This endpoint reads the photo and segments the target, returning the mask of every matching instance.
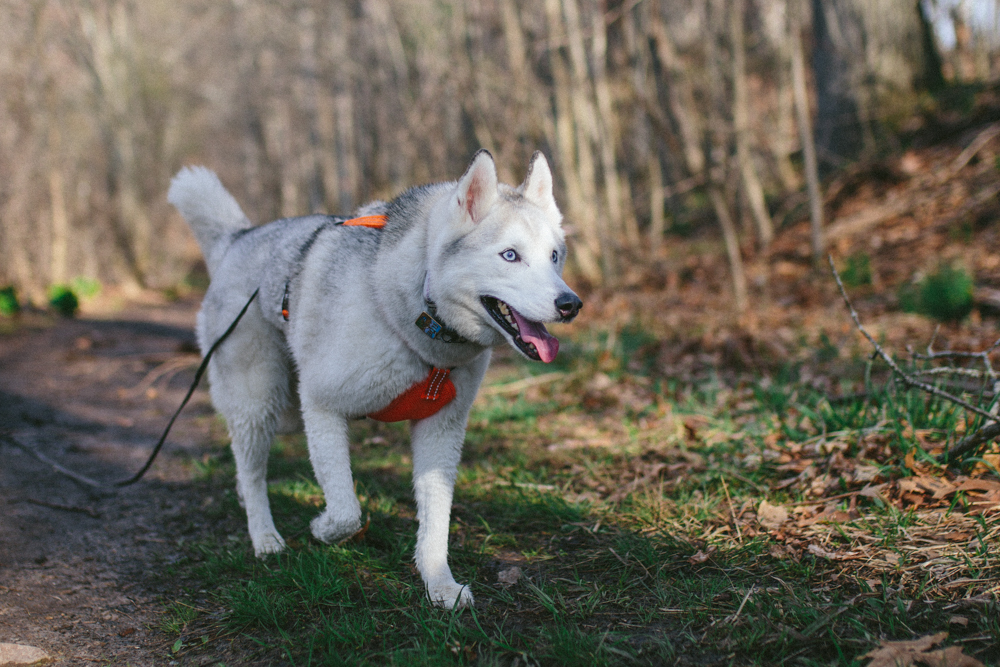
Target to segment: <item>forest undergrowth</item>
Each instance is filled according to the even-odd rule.
[[[540,370],[501,353],[473,410],[454,504],[451,537],[452,565],[458,579],[472,584],[476,608],[446,613],[429,605],[411,559],[416,525],[410,483],[412,469],[405,427],[361,421],[352,426],[352,454],[358,493],[372,524],[362,539],[334,547],[315,542],[307,524],[323,504],[301,436],[282,437],[273,448],[270,492],[276,518],[292,547],[286,555],[256,562],[242,533],[188,546],[188,559],[167,572],[190,583],[172,603],[163,628],[176,634],[174,657],[197,657],[227,635],[246,635],[291,664],[434,664],[517,665],[644,664],[885,664],[910,653],[927,664],[993,664],[999,657],[997,537],[1000,533],[1000,451],[994,446],[950,469],[933,458],[976,423],[948,402],[902,388],[865,356],[815,350],[812,373],[793,359],[770,374],[681,378],[642,371],[656,366],[661,344],[628,327],[616,332],[578,332],[565,348],[557,369]],[[221,441],[218,450],[190,463],[203,484],[218,488],[222,500],[205,511],[238,516],[231,457]],[[829,393],[817,379],[821,371],[836,372],[837,392]],[[968,662],[940,662],[946,650]]]

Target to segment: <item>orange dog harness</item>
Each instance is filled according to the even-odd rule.
[[[432,367],[427,377],[414,385],[397,397],[384,408],[367,416],[372,419],[384,422],[424,419],[433,415],[455,398],[456,390],[449,376],[451,370]]]

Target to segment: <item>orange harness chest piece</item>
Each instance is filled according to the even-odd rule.
[[[431,368],[427,377],[414,385],[397,397],[386,407],[367,416],[372,419],[384,422],[391,422],[422,419],[432,416],[455,398],[457,392],[449,376],[451,371],[447,369]]]

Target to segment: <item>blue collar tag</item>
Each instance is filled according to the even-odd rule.
[[[425,310],[417,319],[415,323],[429,338],[447,343],[467,343],[469,341],[453,330],[444,325],[427,312]]]
[[[425,311],[418,317],[415,323],[426,335],[432,339],[436,339],[443,328],[441,324],[435,320],[432,316]]]

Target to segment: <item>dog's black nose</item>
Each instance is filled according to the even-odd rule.
[[[574,292],[565,292],[555,299],[555,306],[563,321],[570,321],[576,317],[583,305],[579,297]]]

